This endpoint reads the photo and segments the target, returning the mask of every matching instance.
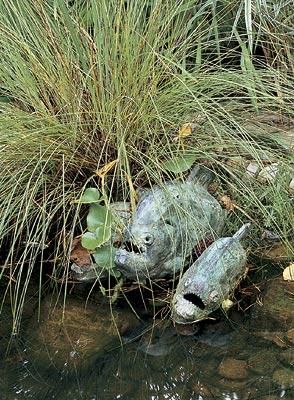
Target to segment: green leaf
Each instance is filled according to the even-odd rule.
[[[3,103],[10,103],[11,102],[11,98],[7,96],[0,96],[0,102]]]
[[[114,262],[115,250],[112,245],[108,245],[98,248],[96,251],[93,255],[94,258],[96,263],[101,267],[105,269],[110,270],[114,267]]]
[[[197,156],[194,154],[186,154],[163,162],[162,167],[166,170],[170,172],[177,173],[185,172],[187,170],[193,165],[196,160]]]
[[[105,226],[110,229],[112,222],[113,219],[111,211],[106,207],[98,204],[91,204],[90,207],[89,212],[87,216],[87,226],[89,231],[91,232],[95,232],[98,228],[102,226]]]
[[[87,188],[84,192],[82,196],[79,201],[81,204],[85,204],[96,203],[99,201],[100,197],[100,193],[98,189],[94,188]]]
[[[99,245],[100,246],[109,240],[111,236],[111,227],[106,225],[100,225],[96,230],[95,232],[97,241],[98,241]]]
[[[116,278],[120,278],[121,276],[121,272],[116,269],[114,269],[114,268],[110,270],[110,275]]]
[[[100,245],[95,234],[91,232],[86,232],[86,233],[82,235],[81,243],[83,247],[89,250],[93,250]]]

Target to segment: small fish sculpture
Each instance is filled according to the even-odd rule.
[[[141,280],[171,276],[183,268],[198,243],[209,237],[218,238],[222,228],[226,213],[216,199],[207,191],[207,187],[211,180],[208,170],[201,167],[196,167],[185,182],[168,182],[162,186],[155,186],[145,192],[141,197],[138,203],[137,208],[124,235],[124,240],[121,247],[116,251],[115,262],[122,275],[129,279],[141,281]]]
[[[250,223],[244,225],[231,237],[221,238],[217,240],[208,248],[200,256],[183,275],[179,282],[174,296],[172,302],[172,318],[175,323],[183,324],[197,322],[208,318],[209,314],[218,309],[223,301],[229,297],[241,279],[246,273],[246,252],[240,242],[248,230]]]

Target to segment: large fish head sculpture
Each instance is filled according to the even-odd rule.
[[[139,202],[135,213],[130,224],[125,231],[124,240],[120,248],[116,250],[115,262],[122,274],[129,279],[143,279],[152,277],[152,272],[176,251],[177,245],[178,216],[174,211],[172,189],[168,184],[165,191],[157,187],[145,193]]]
[[[155,226],[151,225],[132,224],[128,232],[126,233],[124,242],[120,249],[118,249],[116,253],[115,262],[122,274],[128,278],[133,279],[143,279],[148,278],[152,275],[152,271],[158,264],[163,263],[170,254],[173,247],[175,233],[175,229],[173,226],[162,221]]]

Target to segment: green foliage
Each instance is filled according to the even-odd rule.
[[[87,230],[82,236],[81,243],[84,248],[93,252],[93,256],[97,265],[101,270],[106,269],[113,275],[118,277],[119,273],[115,270],[114,259],[114,249],[111,243],[111,234],[112,228],[116,229],[113,224],[113,216],[108,206],[99,204],[99,202],[104,201],[106,197],[100,197],[100,193],[98,189],[94,188],[87,188],[84,192],[79,201],[82,204],[90,204],[89,211],[87,215]]]
[[[87,188],[83,194],[79,202],[82,204],[87,204],[96,203],[99,201],[100,197],[100,193],[98,189],[96,188]]]
[[[192,167],[192,166],[195,162],[197,158],[197,156],[192,154],[183,154],[182,156],[176,157],[169,160],[166,160],[162,165],[163,169],[170,172],[177,173],[181,173],[186,171]]]

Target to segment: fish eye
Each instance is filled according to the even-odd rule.
[[[164,221],[165,225],[168,225],[174,227],[174,226],[171,220],[166,220]]]
[[[149,234],[145,236],[144,240],[145,244],[146,244],[150,245],[153,241],[153,236]]]

